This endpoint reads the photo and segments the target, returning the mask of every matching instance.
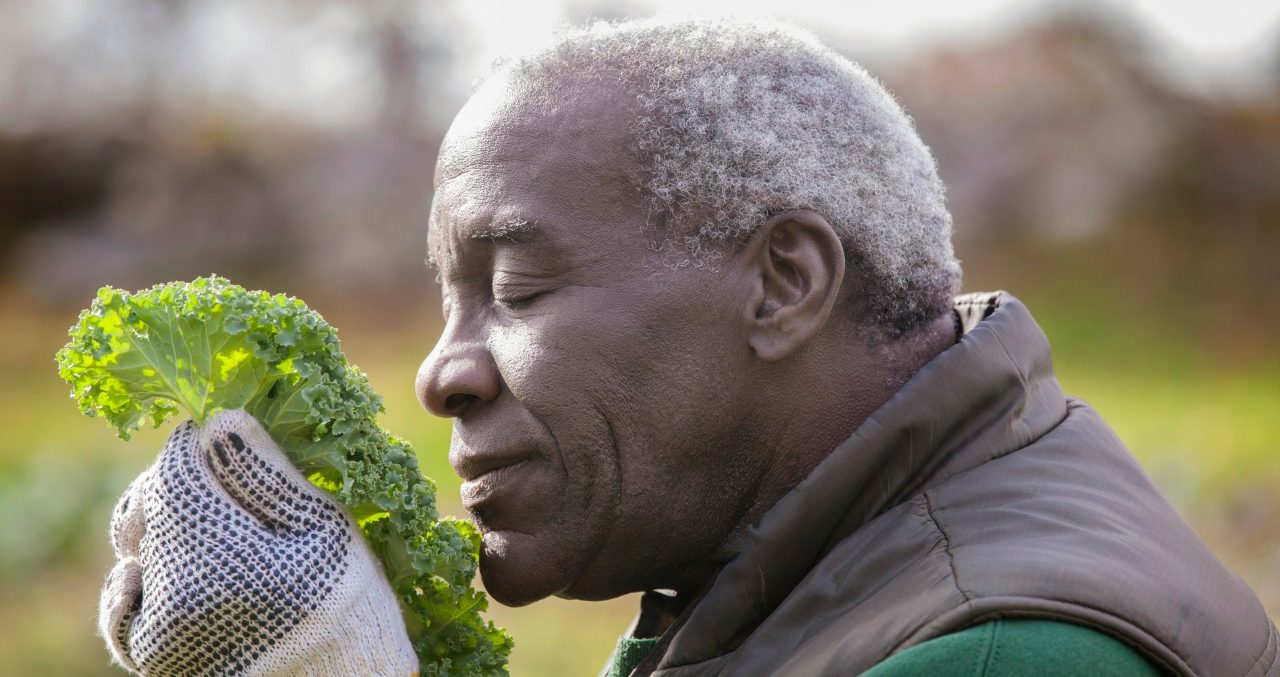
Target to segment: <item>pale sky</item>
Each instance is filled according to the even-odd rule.
[[[868,52],[899,53],[929,42],[978,40],[1011,27],[1051,7],[1098,4],[1126,10],[1137,18],[1179,63],[1214,77],[1256,68],[1280,48],[1280,3],[1276,0],[1221,0],[1217,1],[1149,0],[877,0],[833,2],[829,0],[623,0],[621,6],[633,12],[660,11],[770,15],[790,19],[827,37],[839,37],[847,44],[865,44]],[[569,0],[525,0],[521,2],[469,0],[457,4],[456,13],[467,23],[473,36],[476,63],[483,64],[507,52],[518,52],[533,46],[562,21],[566,7],[598,6]]]
[[[365,23],[352,6],[338,2],[312,5],[256,0],[207,0],[189,5],[196,18],[185,31],[142,30],[155,38],[139,40],[120,23],[146,21],[145,13],[123,13],[102,0],[0,0],[0,94],[10,93],[0,107],[0,128],[39,128],[61,114],[74,126],[92,106],[65,104],[93,100],[98,107],[127,96],[140,76],[136,64],[161,62],[173,88],[191,93],[187,106],[210,109],[222,106],[235,115],[250,110],[339,126],[368,119],[375,101]],[[1164,51],[1157,60],[1187,86],[1211,94],[1242,92],[1274,75],[1280,64],[1280,0],[912,0],[618,0],[618,7],[634,16],[660,11],[779,16],[797,22],[860,58],[884,60],[910,56],[936,45],[979,42],[1008,33],[1052,7],[1103,4],[1130,13]],[[462,60],[453,69],[462,84],[476,79],[497,56],[525,51],[549,37],[559,24],[609,3],[596,0],[420,0],[422,24],[448,31]],[[80,54],[67,72],[50,72],[41,62],[45,56]],[[297,7],[322,7],[305,21],[298,21]],[[459,92],[434,97],[433,102],[452,107]]]

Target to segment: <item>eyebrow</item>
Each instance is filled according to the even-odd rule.
[[[522,241],[527,239],[539,230],[538,225],[525,219],[512,218],[495,221],[488,226],[468,234],[467,239],[493,242],[498,241]]]
[[[527,241],[540,230],[539,225],[525,219],[511,218],[494,221],[489,225],[467,234],[466,239],[474,241],[497,242],[520,242]],[[424,259],[424,264],[431,270],[439,274],[441,268],[429,250],[427,255]]]

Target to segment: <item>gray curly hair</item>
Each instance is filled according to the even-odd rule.
[[[860,67],[821,44],[813,34],[773,20],[655,18],[566,28],[547,46],[516,60],[498,64],[496,69],[543,89],[568,74],[621,84],[636,96],[639,112],[632,126],[634,149],[642,167],[651,223],[662,235],[661,247],[682,242],[693,262],[745,243],[759,224],[774,214],[803,207],[823,215],[839,234],[848,260],[847,270],[865,285],[855,304],[891,336],[899,336],[949,310],[961,276],[951,243],[951,219],[933,157],[892,95]]]

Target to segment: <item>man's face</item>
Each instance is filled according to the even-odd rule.
[[[744,291],[731,264],[718,270],[670,268],[654,256],[626,128],[632,112],[622,94],[597,86],[569,86],[540,97],[506,81],[489,82],[461,112],[444,141],[439,162],[428,245],[442,276],[445,331],[418,373],[418,393],[428,410],[455,418],[450,461],[463,480],[462,500],[485,534],[480,567],[488,591],[505,604],[518,605],[553,595],[596,600],[651,587],[675,587],[697,578],[744,512],[766,456],[752,447],[751,351],[742,338]]]

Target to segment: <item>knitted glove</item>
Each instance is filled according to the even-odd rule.
[[[383,675],[401,677],[416,673],[418,664],[392,590],[350,514],[323,491],[308,483],[256,420],[242,410],[216,413],[202,430],[189,421],[175,429],[155,464],[132,483],[117,505],[111,524],[111,541],[118,560],[100,595],[99,629],[116,661],[131,671],[150,676],[185,675]]]

